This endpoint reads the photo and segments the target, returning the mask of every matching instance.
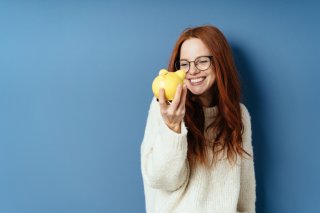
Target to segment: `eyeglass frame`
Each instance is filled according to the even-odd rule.
[[[185,61],[189,63],[188,64],[189,69],[187,70],[185,70],[185,72],[189,72],[191,65],[192,61],[194,64],[195,68],[201,71],[205,71],[209,69],[211,67],[212,63],[213,56],[211,55],[207,56],[198,56],[195,60],[191,61],[189,61],[185,59],[184,59],[181,61]],[[198,68],[195,62],[198,59],[202,57],[208,57],[210,60],[210,64],[207,69],[205,69],[203,70]],[[175,61],[174,66],[176,70],[179,70],[180,68],[181,67],[177,68],[176,64],[179,62],[179,64],[181,60],[180,60],[176,60],[178,61]]]

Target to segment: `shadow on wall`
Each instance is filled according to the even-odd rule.
[[[254,159],[256,179],[256,195],[257,193],[256,212],[259,213],[263,213],[268,212],[265,198],[266,192],[266,181],[269,175],[268,171],[266,169],[268,166],[266,162],[268,162],[267,132],[264,127],[263,122],[265,118],[266,112],[262,91],[259,85],[256,80],[256,74],[255,70],[250,63],[251,62],[247,59],[251,57],[246,55],[244,49],[232,43],[231,46],[233,53],[234,58],[239,74],[241,82],[242,94],[242,100],[241,102],[245,104],[251,116],[252,130],[252,140],[254,151]]]

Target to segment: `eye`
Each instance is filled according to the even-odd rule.
[[[205,56],[201,57],[200,56],[197,60],[196,58],[196,63],[199,64],[205,64],[210,62],[210,59],[207,57],[203,57]]]
[[[195,63],[198,65],[205,65],[209,63],[209,60],[203,59],[205,60],[197,60]]]
[[[199,63],[206,63],[210,62],[206,59],[202,60],[200,60]]]
[[[188,62],[184,61],[180,61],[180,67],[184,67],[188,66]]]

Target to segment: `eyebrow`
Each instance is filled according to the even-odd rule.
[[[204,55],[200,55],[195,58],[194,59],[194,60],[200,57],[206,56],[210,56],[210,54],[202,54]],[[191,61],[189,59],[181,58],[178,60],[184,60]]]

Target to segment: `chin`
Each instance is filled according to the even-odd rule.
[[[190,92],[194,95],[198,95],[199,96],[203,94],[204,94],[204,90],[202,88],[201,90],[195,89],[197,90],[193,89],[190,89],[188,88]]]

